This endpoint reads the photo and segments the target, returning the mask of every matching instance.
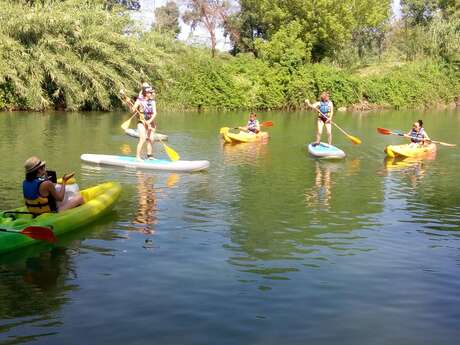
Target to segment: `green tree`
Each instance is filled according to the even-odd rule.
[[[307,49],[307,45],[301,38],[302,26],[296,21],[292,21],[286,26],[277,31],[272,37],[270,41],[265,41],[259,38],[255,39],[255,49],[257,50],[259,57],[266,61],[271,65],[278,65],[282,67],[286,67],[291,73],[295,70],[302,64],[310,58],[310,49]]]
[[[180,33],[179,18],[180,14],[179,9],[176,3],[172,1],[169,1],[163,6],[155,9],[155,21],[153,25],[153,29],[159,32],[172,34],[175,38]]]
[[[333,56],[351,42],[355,30],[368,31],[382,26],[389,16],[390,1],[362,0],[346,0],[342,1],[328,0],[307,1],[301,0],[240,0],[240,12],[232,16],[230,22],[240,33],[236,41],[233,41],[235,52],[244,51],[250,51],[258,54],[255,45],[257,37],[268,41],[279,30],[293,21],[298,22],[302,28],[299,36],[311,51],[311,57],[313,61],[319,61],[328,56]]]

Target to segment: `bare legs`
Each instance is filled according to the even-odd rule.
[[[139,135],[139,141],[137,146],[136,155],[137,160],[142,160],[141,154],[144,145],[147,141],[147,154],[150,158],[153,154],[153,145],[152,145],[154,138],[154,134],[155,130],[153,129],[147,131],[142,123],[138,123],[137,127]]]
[[[321,137],[323,130],[324,126],[326,126],[327,133],[328,139],[328,144],[331,145],[332,145],[332,127],[331,123],[324,123],[322,120],[318,119],[317,122],[317,128],[316,143],[319,144],[321,139]]]

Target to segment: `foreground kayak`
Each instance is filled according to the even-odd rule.
[[[139,138],[139,134],[137,129],[136,129],[129,128],[125,130],[125,134],[132,137]],[[161,140],[165,141],[168,140],[168,136],[164,134],[158,133],[154,133],[154,140],[157,141]]]
[[[313,156],[318,158],[327,159],[341,159],[345,157],[346,155],[344,151],[332,145],[330,145],[321,142],[320,144],[316,145],[315,146],[313,142],[308,145],[308,152]]]
[[[110,210],[118,198],[121,192],[121,186],[115,182],[108,182],[80,191],[85,201],[84,205],[58,213],[49,213],[43,214],[34,218],[29,214],[24,214],[6,213],[9,212],[23,212],[28,210],[24,207],[9,211],[0,212],[0,228],[9,230],[11,232],[0,232],[0,254],[10,252],[29,245],[42,242],[19,233],[12,233],[13,230],[19,231],[29,226],[41,226],[51,228],[55,236],[58,236],[86,225],[92,222]]]
[[[402,158],[417,157],[431,154],[436,152],[436,144],[432,143],[430,144],[421,146],[412,144],[394,145],[388,145],[384,150],[388,157],[397,157]]]
[[[268,132],[250,133],[241,131],[238,133],[234,133],[230,132],[228,127],[225,127],[221,128],[220,132],[226,143],[242,143],[253,142],[263,140],[268,138],[269,136]]]
[[[157,170],[167,171],[186,172],[192,172],[204,170],[208,168],[210,164],[208,160],[184,161],[185,160],[172,161],[160,159],[138,161],[135,157],[129,156],[104,155],[102,154],[83,154],[80,159],[85,162],[103,165],[117,166],[131,168],[135,168]]]

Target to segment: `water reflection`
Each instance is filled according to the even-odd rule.
[[[137,170],[136,175],[137,183],[138,205],[135,217],[133,223],[140,226],[139,228],[143,233],[148,234],[154,234],[155,232],[153,225],[157,223],[157,219],[156,215],[157,209],[157,198],[156,191],[154,186],[154,182],[155,178],[151,176]]]
[[[7,335],[11,343],[22,343],[57,334],[54,330],[60,327],[63,323],[58,316],[58,312],[69,300],[69,293],[79,288],[70,282],[78,276],[69,250],[55,246],[52,250],[40,253],[36,256],[20,260],[16,259],[14,264],[0,264],[0,321],[0,333]]]
[[[268,152],[268,137],[263,140],[255,142],[234,144],[228,143],[224,143],[222,146],[223,151],[224,161],[226,165],[240,165],[241,163],[245,163],[253,165],[257,165],[260,158],[265,156]]]

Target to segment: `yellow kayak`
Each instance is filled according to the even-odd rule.
[[[402,158],[417,157],[431,154],[436,152],[436,144],[432,143],[430,144],[421,146],[414,144],[392,145],[388,145],[384,150],[388,157],[397,157]]]
[[[269,136],[268,132],[250,133],[240,131],[239,133],[234,133],[230,132],[228,127],[224,127],[220,129],[220,132],[226,143],[243,143],[259,141],[268,138]]]

